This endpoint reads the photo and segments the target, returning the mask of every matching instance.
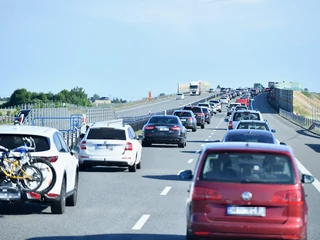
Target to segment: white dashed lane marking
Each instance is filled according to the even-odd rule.
[[[192,163],[194,159],[190,159],[189,158],[188,163]]]
[[[142,215],[141,217],[136,223],[133,227],[132,230],[140,230],[144,225],[148,219],[149,219],[150,215]]]
[[[171,188],[172,187],[168,186],[164,188],[164,190],[159,194],[162,195],[167,195]]]
[[[309,170],[306,169],[297,158],[296,161],[299,169],[302,174],[312,175]],[[312,183],[315,188],[316,188],[319,193],[320,191],[320,182],[315,178],[314,177],[314,182]]]

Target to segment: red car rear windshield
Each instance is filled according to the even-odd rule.
[[[281,184],[294,184],[296,182],[292,164],[291,158],[285,155],[278,154],[258,153],[246,153],[240,152],[238,153],[211,153],[206,156],[203,163],[200,175],[200,180],[222,182],[249,183]]]

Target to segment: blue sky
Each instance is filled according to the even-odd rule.
[[[101,96],[118,97],[128,100],[140,99],[147,96],[149,89],[154,96],[162,92],[167,93],[176,92],[178,82],[185,83],[199,79],[210,82],[214,88],[219,84],[227,87],[252,86],[256,81],[266,85],[268,81],[286,81],[299,82],[312,91],[320,92],[319,78],[320,74],[320,29],[319,0],[91,0],[45,0],[0,0],[0,27],[1,31],[0,44],[0,96],[10,96],[17,88],[25,88],[29,91],[57,93],[64,89],[70,90],[76,86],[84,88],[89,97],[96,93]]]

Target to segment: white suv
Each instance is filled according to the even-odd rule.
[[[136,169],[141,169],[141,159],[142,153],[141,136],[137,136],[130,125],[124,125],[120,122],[111,123],[105,122],[100,122],[91,125],[80,143],[79,160],[81,169],[84,170],[93,166],[109,166],[128,167],[130,172],[136,172]]]
[[[262,121],[263,119],[261,112],[257,110],[236,110],[234,111],[233,111],[229,119],[227,117],[224,121],[228,123],[228,130],[236,129],[236,127],[241,120],[258,120]]]
[[[54,169],[54,173],[46,170],[41,170],[45,180],[35,192],[21,192],[18,187],[11,182],[0,181],[0,201],[8,201],[13,202],[17,201],[21,202],[38,202],[42,204],[47,203],[51,205],[51,212],[54,214],[62,214],[65,210],[65,206],[75,206],[77,202],[78,182],[78,160],[75,156],[75,152],[70,150],[65,141],[61,133],[55,128],[35,126],[19,125],[13,126],[0,126],[0,145],[9,149],[13,149],[22,146],[24,142],[23,138],[28,138],[32,137],[35,143],[35,152],[30,152],[31,156],[37,157],[50,162]],[[51,190],[45,192],[47,182],[56,181]],[[10,196],[7,194],[10,190]]]

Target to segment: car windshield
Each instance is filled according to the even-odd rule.
[[[109,128],[91,128],[89,131],[87,138],[88,140],[90,139],[99,140],[103,139],[104,140],[126,140],[126,137],[125,130],[121,129]]]
[[[149,120],[149,124],[179,124],[179,120],[175,117],[164,117],[161,116],[157,117],[153,117]]]
[[[255,122],[249,122],[251,123],[245,122],[240,122],[237,127],[237,129],[248,129],[265,130],[270,131],[270,130],[269,126],[265,123]]]
[[[178,111],[180,112],[174,112],[174,115],[180,117],[191,117],[191,112],[186,112],[180,111],[182,112]]]
[[[260,152],[247,153],[241,152],[221,152],[217,153],[210,153],[205,157],[200,174],[200,180],[223,182],[233,182],[247,184],[245,183],[284,184],[294,184],[296,181],[293,169],[291,158],[285,155],[277,154],[272,154]]]
[[[35,151],[38,152],[46,151],[50,150],[50,140],[46,137],[33,135],[13,134],[0,134],[0,145],[1,145],[9,149],[13,149],[24,145],[23,137],[24,138],[28,138],[32,137],[35,142]]]
[[[261,120],[260,117],[259,113],[253,112],[235,112],[233,116],[233,121],[248,120]]]
[[[271,144],[275,143],[274,139],[272,136],[272,134],[265,134],[253,133],[249,132],[245,133],[241,132],[242,133],[236,132],[234,132],[239,130],[234,130],[234,131],[227,134],[224,140],[226,142],[252,142],[267,143],[271,143]]]

